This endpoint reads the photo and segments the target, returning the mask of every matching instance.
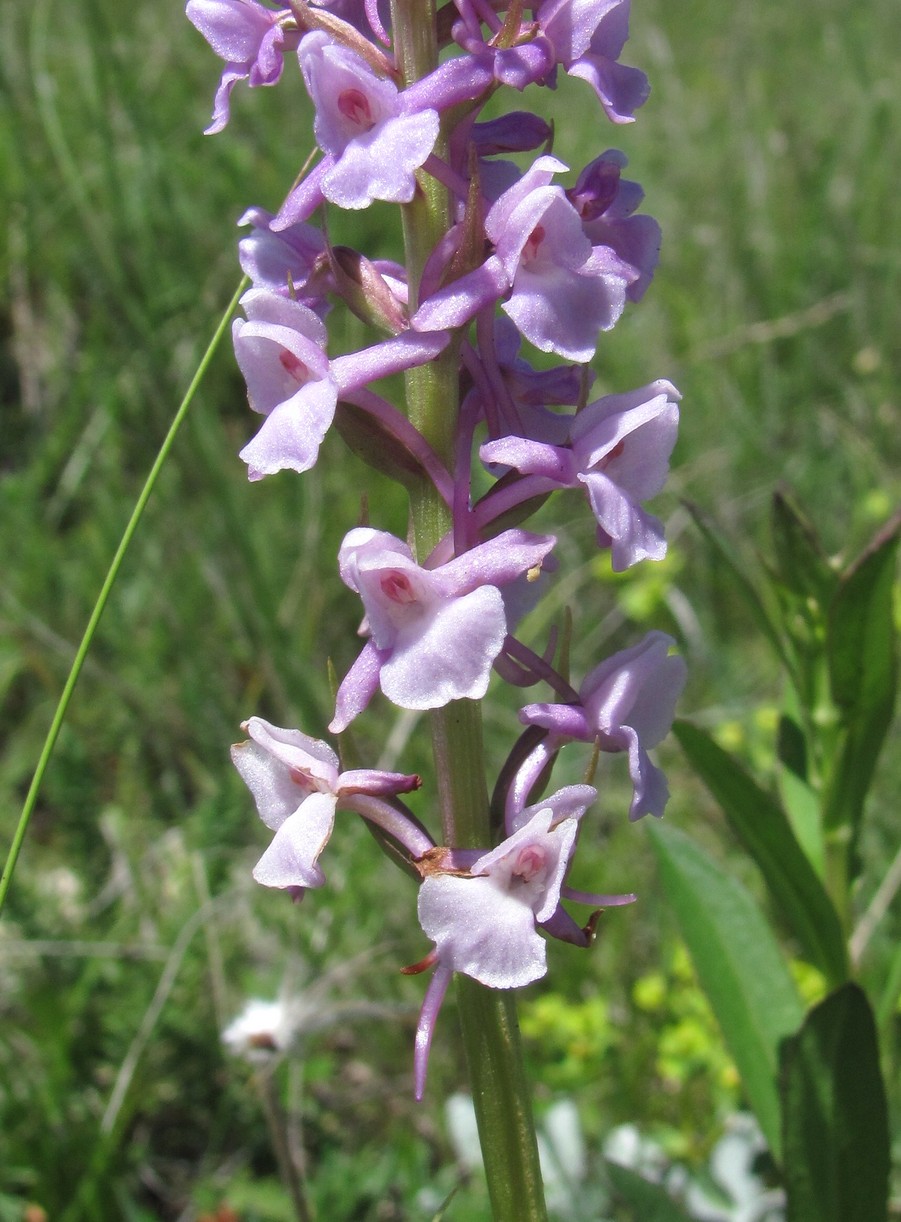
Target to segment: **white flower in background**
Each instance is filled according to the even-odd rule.
[[[327,973],[300,996],[295,994],[272,1002],[252,997],[222,1032],[221,1040],[231,1054],[255,1064],[263,1064],[278,1055],[297,1050],[299,1039],[338,1025],[383,1018],[394,1020],[409,1013],[409,1007],[366,1000],[334,1000],[327,996],[327,990],[334,982],[336,973]]]
[[[290,1000],[268,1001],[257,999],[250,999],[241,1011],[223,1031],[221,1037],[223,1043],[231,1054],[255,1063],[264,1062],[275,1054],[285,1052],[292,1044],[300,1026],[302,1017],[302,1008],[298,1002]]]

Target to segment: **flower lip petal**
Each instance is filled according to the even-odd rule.
[[[313,888],[323,885],[325,879],[317,860],[330,837],[334,822],[336,799],[333,794],[315,793],[306,799],[294,814],[280,825],[270,845],[260,859],[253,871],[254,880],[264,885],[283,889],[292,887]]]
[[[439,961],[489,987],[500,988],[522,987],[544,976],[546,969],[546,946],[535,927],[534,915],[529,907],[494,887],[489,879],[481,877],[468,878],[440,875],[423,880],[419,896],[419,917],[422,928],[438,947]]]
[[[345,209],[360,209],[368,207],[374,200],[405,203],[412,199],[416,189],[415,172],[428,157],[438,137],[439,119],[436,112],[431,111],[420,114],[393,118],[350,143],[322,180],[323,192],[327,199]]]
[[[440,707],[454,699],[481,699],[487,690],[493,662],[501,650],[507,629],[502,596],[496,587],[484,586],[454,599],[436,601],[399,627],[392,655],[381,668],[381,688],[390,700],[404,708],[425,709]]]
[[[319,448],[334,417],[337,395],[330,378],[303,385],[291,398],[274,406],[268,413],[256,435],[240,452],[241,459],[247,463],[249,479],[256,480],[286,469],[302,473],[312,468],[317,460]]]

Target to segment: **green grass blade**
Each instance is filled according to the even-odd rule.
[[[220,321],[177,410],[128,521],[99,593],[78,648],[48,731],[7,856],[0,882],[0,914],[3,909],[19,855],[29,826],[43,779],[62,726],[69,704],[104,610],[126,554],[154,489],[158,478],[198,389],[227,328],[238,301],[248,282],[247,277],[243,277]]]
[[[880,1031],[886,1031],[892,1023],[901,999],[901,944],[895,950],[890,961],[877,1007],[877,1023]]]

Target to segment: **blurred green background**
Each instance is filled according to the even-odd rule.
[[[249,485],[236,452],[255,428],[227,342],[203,386],[114,592],[51,766],[0,932],[0,1217],[71,1219],[289,1218],[253,1073],[221,1048],[220,1031],[249,998],[312,993],[320,1018],[276,1078],[322,1219],[425,1219],[460,1180],[440,1104],[466,1081],[451,1003],[442,1014],[425,1105],[411,1103],[412,1033],[424,983],[396,973],[426,950],[415,920],[415,895],[354,821],[340,820],[324,864],[330,885],[297,908],[249,880],[267,836],[227,759],[241,720],[255,713],[320,736],[331,714],[325,659],[344,669],[354,655],[359,605],[336,578],[335,551],[368,488],[374,525],[404,534],[405,501],[329,437],[316,470]],[[649,295],[598,347],[596,391],[620,391],[666,376],[683,391],[683,422],[669,489],[653,507],[668,521],[669,559],[616,578],[593,548],[593,525],[580,497],[562,498],[541,512],[540,526],[560,533],[561,583],[529,628],[536,642],[567,603],[576,611],[575,674],[656,626],[676,635],[692,671],[681,713],[699,718],[764,770],[771,755],[780,679],[733,590],[679,503],[689,497],[713,514],[751,570],[767,547],[768,500],[777,486],[790,486],[834,555],[853,556],[899,498],[901,221],[896,182],[901,153],[896,2],[636,0],[625,60],[649,73],[653,94],[633,125],[611,128],[580,81],[533,100],[558,119],[555,151],[576,169],[607,146],[623,148],[665,233],[661,264]],[[310,148],[309,108],[292,64],[277,89],[235,91],[231,127],[204,138],[220,64],[174,2],[125,8],[111,0],[37,1],[0,8],[0,194],[3,217],[0,418],[0,823],[4,852],[77,642],[135,497],[194,367],[238,281],[235,220],[250,203],[276,209]],[[640,905],[607,914],[591,954],[554,943],[547,980],[523,994],[523,1025],[539,1113],[560,1096],[576,1101],[591,1151],[613,1125],[632,1121],[690,1166],[700,1166],[742,1095],[659,894],[642,828],[628,825],[625,768],[609,763],[572,885],[641,892]],[[381,706],[359,723],[366,758],[429,775],[424,727]],[[734,853],[712,803],[670,744],[658,751],[674,793],[667,815],[721,853]],[[897,734],[870,827],[862,904],[897,842]],[[486,719],[492,765],[500,765],[516,733],[516,695],[497,685]],[[338,235],[372,255],[395,222],[373,207]],[[447,1217],[486,1217],[480,1184],[463,1185]],[[362,342],[354,323],[336,337],[336,349]],[[574,781],[585,761],[573,758],[559,778]],[[898,940],[897,913],[880,936]],[[430,819],[428,784],[416,809]]]

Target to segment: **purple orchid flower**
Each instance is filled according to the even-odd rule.
[[[628,752],[633,791],[629,818],[634,821],[649,813],[661,817],[669,797],[665,775],[651,762],[648,751],[660,743],[672,725],[676,704],[686,681],[687,669],[683,659],[668,652],[675,642],[663,632],[652,631],[637,645],[612,655],[588,674],[580,687],[578,704],[531,704],[519,710],[521,723],[544,727],[551,732],[536,754],[535,768],[540,771],[539,755],[546,758],[565,741],[597,742],[603,752]]]
[[[622,312],[627,286],[637,274],[607,247],[595,247],[583,231],[581,219],[561,188],[550,184],[555,173],[567,167],[551,156],[539,157],[517,185],[504,193],[486,215],[485,229],[512,290],[503,308],[525,337],[543,351],[554,352],[570,360],[585,362],[593,357],[598,331],[611,329]]]
[[[250,277],[253,288],[265,288],[296,301],[323,317],[330,307],[324,293],[336,290],[329,265],[324,234],[314,226],[302,223],[277,232],[270,228],[275,215],[260,207],[251,207],[238,219],[239,226],[251,225],[251,232],[239,240],[238,247],[240,267]]]
[[[205,130],[205,134],[213,134],[222,130],[230,120],[229,103],[232,88],[245,79],[251,87],[274,85],[282,74],[284,53],[296,49],[301,35],[296,29],[286,29],[284,23],[293,20],[290,9],[274,10],[252,0],[187,0],[186,15],[215,51],[226,63],[215,98],[212,122]]]
[[[327,33],[316,29],[304,37],[297,52],[306,85],[316,108],[314,135],[326,156],[286,200],[275,221],[276,230],[306,219],[323,198],[345,209],[363,209],[376,200],[410,202],[416,189],[415,171],[421,167],[433,149],[440,128],[437,110],[411,101],[389,80],[378,76],[366,62],[350,48],[335,44]]]
[[[432,855],[419,892],[418,910],[420,925],[436,946],[419,967],[437,966],[427,991],[417,1031],[415,1059],[415,1098],[423,1095],[431,1036],[452,972],[460,972],[491,988],[519,988],[546,975],[546,944],[538,929],[586,947],[590,943],[590,931],[580,931],[561,903],[561,894],[598,907],[634,902],[635,895],[596,895],[571,891],[563,886],[576,845],[580,818],[597,796],[592,786],[572,786],[521,812],[515,828],[502,843],[489,852],[466,855],[457,850],[450,855],[446,872]],[[461,867],[465,856],[472,856],[465,873]],[[583,937],[572,936],[570,927]]]
[[[643,559],[661,560],[667,552],[661,521],[642,510],[639,503],[659,493],[664,486],[678,425],[678,391],[663,379],[633,392],[602,397],[572,418],[569,447],[508,436],[482,445],[480,455],[484,462],[505,464],[525,474],[528,478],[497,493],[483,502],[479,525],[486,524],[488,513],[503,512],[513,497],[522,500],[557,487],[585,487],[598,527],[598,545],[612,548],[612,568],[620,572]]]
[[[367,706],[377,687],[397,706],[410,709],[436,709],[455,699],[480,699],[486,692],[493,663],[503,647],[508,628],[501,588],[525,572],[537,569],[553,547],[556,539],[511,529],[432,570],[418,566],[409,547],[393,535],[367,528],[355,528],[346,536],[338,557],[343,582],[362,597],[371,637],[339,688],[331,731],[338,734]]]
[[[635,112],[647,99],[649,87],[645,74],[639,70],[619,63],[619,57],[628,38],[630,0],[543,0],[536,14],[540,30],[553,47],[556,60],[562,64],[568,74],[586,80],[595,91],[609,119],[616,123],[633,122]]]
[[[306,306],[267,289],[251,289],[240,300],[248,319],[233,322],[233,340],[237,360],[247,384],[251,408],[267,417],[256,435],[239,454],[247,464],[250,481],[284,470],[306,471],[315,464],[321,443],[332,421],[339,396],[349,395],[373,381],[433,359],[449,341],[446,333],[406,333],[355,353],[329,360],[325,352],[326,330],[321,320]]]
[[[286,468],[300,472],[310,469],[315,463],[321,443],[333,419],[339,391],[325,351],[327,335],[323,322],[306,306],[266,289],[252,289],[240,299],[248,319],[236,319],[233,324],[233,340],[236,357],[247,385],[251,408],[266,417],[256,436],[239,453],[248,465],[248,477],[253,481]]]
[[[567,196],[582,217],[584,231],[593,243],[608,246],[628,264],[639,272],[638,278],[629,284],[625,293],[631,302],[639,301],[649,285],[658,261],[661,242],[660,226],[653,217],[633,215],[645,196],[639,183],[623,179],[620,173],[627,163],[625,155],[617,150],[607,150],[587,166]]]
[[[541,156],[514,186],[502,193],[485,217],[485,232],[496,250],[479,269],[455,281],[426,300],[412,320],[414,326],[423,330],[460,326],[492,302],[506,297],[502,307],[526,338],[542,351],[555,353],[575,362],[587,362],[593,357],[599,331],[612,329],[623,311],[628,285],[640,275],[608,246],[594,246],[583,230],[582,220],[561,186],[551,185],[554,175],[568,167],[552,156]]]
[[[276,835],[252,872],[255,880],[265,886],[286,889],[299,894],[305,889],[319,887],[326,881],[317,860],[330,837],[339,803],[371,818],[401,842],[415,858],[432,849],[432,842],[419,828],[381,800],[419,788],[420,777],[373,770],[339,771],[338,757],[326,743],[308,737],[298,730],[280,728],[256,716],[241,725],[250,739],[231,748],[231,759],[254,798],[260,818]]]
[[[494,849],[477,857],[465,877],[455,873],[431,873],[420,886],[418,910],[420,923],[426,935],[435,943],[439,962],[492,988],[520,988],[542,977],[546,971],[546,944],[536,927],[550,918],[560,903],[561,890],[575,845],[579,818],[567,817],[555,823],[555,810],[546,805]]]

